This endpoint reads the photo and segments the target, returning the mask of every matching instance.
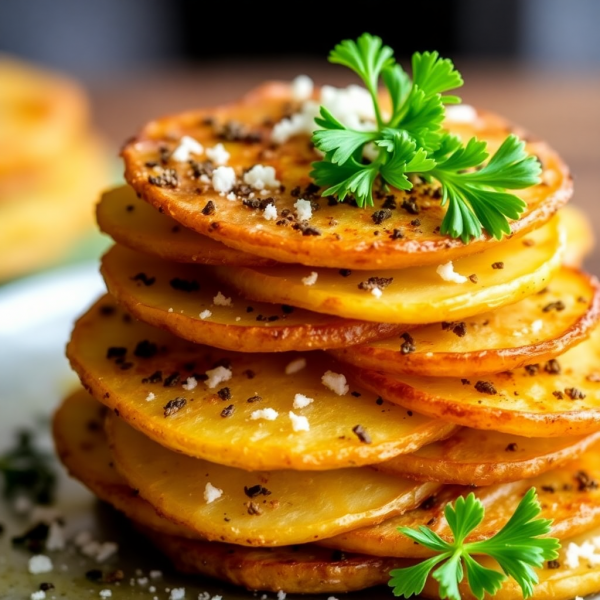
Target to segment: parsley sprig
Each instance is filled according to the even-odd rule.
[[[542,567],[544,562],[558,558],[560,544],[557,539],[545,537],[550,531],[551,520],[538,518],[542,510],[535,489],[531,488],[523,498],[511,518],[497,534],[488,540],[466,543],[465,539],[484,520],[485,510],[480,500],[472,493],[465,498],[460,496],[453,506],[449,503],[445,508],[445,517],[454,537],[454,542],[447,542],[429,528],[421,525],[418,530],[399,528],[400,532],[415,542],[435,551],[437,555],[411,567],[391,571],[390,585],[393,589],[394,595],[409,598],[420,593],[423,589],[430,573],[438,564],[444,563],[431,574],[439,584],[440,597],[452,600],[460,600],[459,585],[466,573],[469,586],[474,597],[483,600],[485,592],[494,596],[500,589],[504,580],[511,576],[522,589],[524,599],[530,597],[539,579],[533,569]],[[500,565],[502,572],[484,567],[473,558],[473,554],[490,556]]]
[[[412,79],[393,58],[393,49],[384,45],[379,37],[365,33],[356,40],[344,40],[329,55],[330,62],[348,67],[361,78],[372,99],[375,116],[374,129],[358,130],[347,127],[322,105],[314,123],[320,128],[313,133],[312,141],[324,154],[323,159],[312,164],[311,176],[319,186],[324,187],[323,196],[336,196],[341,203],[350,194],[360,207],[373,206],[373,187],[379,176],[385,184],[407,191],[414,187],[408,175],[416,175],[429,182],[436,180],[442,188],[442,204],[449,206],[440,228],[442,234],[461,239],[465,243],[481,235],[483,229],[497,239],[510,232],[508,218],[517,219],[527,206],[524,201],[506,190],[523,189],[539,183],[540,165],[538,160],[525,152],[524,143],[511,134],[486,164],[489,155],[486,142],[471,138],[465,147],[460,140],[444,129],[445,104],[458,104],[461,98],[446,93],[463,86],[463,79],[450,60],[441,58],[437,52],[415,53],[412,58]],[[389,95],[392,114],[385,115],[379,101],[379,85],[381,80]]]

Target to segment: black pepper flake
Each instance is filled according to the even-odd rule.
[[[246,308],[246,312],[249,313],[253,312],[254,310],[255,309],[251,306],[249,306]]]
[[[555,359],[551,359],[546,363],[544,367],[544,371],[550,374],[560,374],[561,372],[561,368],[559,362]]]
[[[22,547],[34,553],[40,553],[44,548],[49,532],[49,526],[45,523],[38,523],[21,535],[13,537],[11,541],[13,545]]]
[[[468,276],[468,278],[471,282],[475,284],[478,283],[478,276],[475,274],[471,274],[473,275]]]
[[[122,362],[120,365],[120,369],[123,370],[128,370],[133,367],[133,363],[131,362]]]
[[[361,397],[361,393],[360,393],[356,391],[352,391],[351,394],[352,396],[357,398],[360,397]]]
[[[496,262],[492,263],[492,269],[498,270],[500,269],[504,269],[504,262],[498,261],[500,262]]]
[[[545,312],[549,312],[553,310],[560,311],[564,310],[566,308],[564,303],[563,302],[559,300],[560,301],[552,302],[543,307],[542,311]]]
[[[528,375],[533,376],[535,376],[539,371],[539,364],[531,364],[529,365],[525,365],[525,367],[524,368]]]
[[[55,587],[53,583],[49,582],[42,582],[39,587],[40,590],[43,591],[49,591],[55,589]]]
[[[340,268],[339,273],[342,277],[347,277],[351,275],[352,273],[353,272],[349,269],[341,269]]]
[[[407,331],[400,336],[404,341],[400,347],[400,352],[404,355],[412,353],[416,351],[416,347],[413,338]]]
[[[387,288],[393,281],[393,277],[388,278],[380,277],[370,277],[369,279],[358,284],[358,289],[363,290],[371,291],[376,288],[381,290]]]
[[[179,372],[173,372],[172,374],[165,378],[163,385],[165,387],[172,387],[176,386],[179,382],[180,380],[180,376]]]
[[[232,397],[232,395],[229,387],[224,387],[220,389],[219,389],[217,393],[220,399],[226,401],[226,400],[230,400]]]
[[[376,225],[380,225],[384,221],[392,217],[392,213],[390,209],[385,208],[374,212],[371,216],[373,221]]]
[[[554,494],[556,491],[555,487],[551,485],[542,485],[541,488],[543,492]]]
[[[144,340],[138,343],[134,351],[134,356],[141,358],[152,358],[158,352],[158,348],[156,344],[151,342],[147,340]]]
[[[518,447],[517,443],[510,443],[506,446],[505,451],[510,452],[514,452],[516,451]]]
[[[214,214],[216,209],[214,202],[210,199],[202,210],[202,214],[206,216]]]
[[[105,316],[110,316],[114,314],[116,310],[115,307],[108,305],[104,305],[99,308],[100,315]]]
[[[488,381],[483,381],[481,380],[476,383],[474,387],[478,392],[493,395],[498,394],[492,383]]]
[[[353,427],[352,431],[358,438],[362,443],[368,444],[372,443],[372,438],[363,426],[359,424]]]
[[[177,172],[173,168],[163,169],[163,171],[161,174],[156,176],[149,176],[148,179],[149,183],[158,187],[174,188],[178,186],[178,179]]]
[[[123,347],[109,347],[107,350],[106,357],[107,359],[120,358],[124,357],[125,356],[127,352],[127,348]]]
[[[382,208],[386,209],[390,209],[392,210],[397,208],[397,204],[394,195],[387,195],[384,202],[382,206]]]
[[[421,225],[421,223],[420,219],[415,219],[411,221],[410,220],[410,225],[416,227],[417,227]]]
[[[142,383],[158,383],[162,382],[162,372],[160,371],[156,371],[148,377],[142,379]]]
[[[410,198],[411,199],[404,199],[400,207],[410,214],[414,215],[418,215],[420,212],[420,210],[414,199]]]
[[[187,400],[182,397],[178,397],[171,400],[164,406],[164,417],[167,417],[178,412],[187,404]]]
[[[311,226],[304,222],[300,222],[298,223],[294,223],[293,228],[301,231],[303,236],[320,236],[322,232],[315,227]]]
[[[247,496],[252,499],[257,497],[261,495],[266,496],[271,495],[272,492],[266,488],[258,484],[250,487],[244,487],[244,491]]]
[[[86,579],[87,579],[92,582],[102,582],[103,578],[103,572],[99,569],[94,569],[87,571],[85,574]]]
[[[567,396],[572,400],[580,400],[585,399],[586,395],[586,394],[577,388],[573,387],[571,388],[566,388],[564,391]]]
[[[253,379],[255,376],[255,372],[249,369],[245,370],[242,374],[243,374],[249,379]]]
[[[551,570],[555,570],[560,568],[561,567],[561,563],[557,560],[552,560],[547,562],[547,568]]]
[[[441,325],[443,331],[451,331],[459,337],[463,337],[467,334],[466,326],[466,322],[447,322],[443,321]]]
[[[404,238],[404,235],[400,229],[395,228],[389,237],[392,240],[396,240]]]
[[[384,401],[382,397],[378,397],[375,402],[376,402],[376,404],[380,406],[383,405]]]
[[[465,378],[461,378],[461,383],[464,385],[470,385],[470,380],[469,380]]]
[[[575,478],[578,484],[578,491],[591,491],[599,488],[598,482],[591,477],[586,471],[580,470],[575,474]]]
[[[134,281],[138,281],[142,283],[142,284],[146,286],[150,286],[154,284],[157,278],[153,277],[148,277],[145,273],[141,272],[130,278]]]
[[[413,411],[409,410],[407,410],[407,416],[412,417],[413,415]]]
[[[262,397],[258,395],[254,395],[254,396],[248,398],[247,401],[249,403],[253,403],[262,401]]]
[[[301,190],[300,186],[296,186],[290,191],[290,195],[295,198],[299,198],[301,194]]]
[[[560,400],[564,399],[564,395],[562,391],[555,390],[557,391],[553,391],[552,394],[553,396]]]
[[[221,411],[220,416],[224,418],[228,418],[228,417],[232,416],[235,410],[235,406],[233,404],[229,405]]]
[[[287,315],[288,314],[290,314],[294,312],[294,307],[289,305],[284,304],[282,305],[281,306],[282,312]]]
[[[195,280],[187,280],[180,278],[176,278],[171,279],[170,284],[173,289],[180,291],[189,292],[198,291],[200,288],[199,283]]]

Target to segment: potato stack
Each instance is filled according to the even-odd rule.
[[[64,76],[49,72],[11,57],[0,55],[0,257],[0,281],[46,267],[64,258],[74,245],[93,230],[93,206],[98,194],[110,179],[108,154],[103,143],[90,128],[88,99],[79,85]]]
[[[542,183],[521,193],[528,207],[501,241],[484,235],[468,244],[439,234],[442,217],[439,188],[419,180],[411,192],[377,188],[375,207],[367,209],[323,197],[309,176],[311,162],[319,158],[301,127],[302,103],[293,85],[272,82],[234,104],[151,121],[123,150],[128,186],[104,193],[97,211],[99,227],[117,242],[101,261],[108,292],[76,324],[66,352],[85,389],[67,399],[55,416],[57,451],[72,474],[103,499],[124,513],[184,572],[209,575],[254,590],[310,593],[350,591],[387,583],[390,569],[428,557],[428,551],[397,532],[397,527],[426,525],[448,540],[451,533],[443,516],[444,505],[474,490],[486,507],[486,518],[473,537],[488,539],[504,525],[527,490],[535,486],[555,537],[582,542],[600,523],[600,464],[597,444],[600,440],[600,331],[595,330],[600,303],[598,282],[577,268],[592,240],[584,216],[562,207],[571,196],[571,179],[559,156],[540,140],[526,142],[543,166]],[[535,598],[568,598],[600,589],[600,573],[571,555],[542,569]],[[495,150],[513,128],[495,114],[450,110],[447,127],[465,139],[475,134]],[[520,598],[520,590],[509,581],[498,598]],[[433,581],[425,595],[439,597]]]

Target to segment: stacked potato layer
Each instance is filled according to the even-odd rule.
[[[0,183],[0,281],[44,267],[64,258],[73,245],[93,229],[93,200],[110,179],[108,158],[104,144],[90,128],[88,98],[76,83],[61,75],[51,73],[7,56],[0,55]]]
[[[543,183],[521,194],[529,206],[509,237],[500,241],[484,237],[467,245],[437,233],[442,214],[436,189],[420,181],[410,194],[381,189],[374,208],[363,210],[320,197],[307,175],[316,156],[302,134],[279,145],[271,144],[272,125],[295,111],[289,88],[278,84],[263,87],[238,104],[155,121],[123,149],[129,186],[105,193],[97,209],[98,224],[118,243],[103,257],[101,270],[109,291],[76,324],[66,353],[86,389],[68,398],[55,416],[55,436],[59,454],[72,474],[127,516],[183,571],[208,575],[254,589],[305,593],[350,591],[388,582],[390,569],[427,557],[429,552],[398,533],[398,526],[429,526],[445,539],[452,535],[443,516],[444,505],[473,490],[486,507],[486,520],[472,535],[483,540],[500,531],[529,487],[535,487],[557,538],[578,540],[600,526],[600,375],[599,286],[578,267],[591,242],[582,215],[560,207],[570,198],[570,178],[559,158],[540,141],[529,144],[544,166]],[[541,570],[536,598],[567,598],[600,589],[599,574],[559,562]],[[509,126],[496,116],[480,114],[474,122],[449,124],[460,136],[475,134],[498,146]],[[236,181],[224,190],[221,167],[232,169]],[[515,598],[521,593],[508,583],[498,597]],[[433,584],[426,595],[438,597]]]

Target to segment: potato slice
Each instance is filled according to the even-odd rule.
[[[554,273],[559,269],[563,243],[558,221],[554,220],[543,227],[527,235],[525,239],[513,239],[499,246],[493,246],[480,254],[460,259],[454,263],[455,272],[466,277],[476,275],[476,283],[466,280],[463,284],[444,281],[433,266],[417,267],[393,271],[373,270],[369,272],[326,269],[311,270],[298,265],[269,268],[245,268],[211,267],[219,278],[253,300],[285,303],[316,311],[346,317],[390,323],[420,324],[461,319],[515,302],[545,287]],[[439,263],[447,263],[447,254],[439,254]]]
[[[250,303],[236,292],[218,281],[206,268],[190,265],[177,265],[138,253],[116,245],[103,257],[101,270],[110,293],[137,318],[152,325],[166,329],[178,336],[193,342],[241,352],[269,352],[300,351],[328,348],[337,348],[400,333],[403,326],[345,319],[292,307],[263,303]],[[199,289],[189,290],[185,285],[173,286],[178,281],[188,282]],[[139,279],[143,273],[146,284]]]
[[[278,147],[272,144],[272,126],[298,107],[293,105],[290,85],[281,83],[270,83],[256,89],[237,103],[212,109],[193,111],[149,122],[123,149],[126,179],[148,202],[188,227],[239,250],[284,262],[324,267],[345,267],[355,269],[396,269],[425,264],[439,264],[439,256],[452,260],[498,245],[498,241],[485,236],[466,245],[459,240],[440,235],[438,230],[447,209],[440,206],[437,190],[426,184],[418,185],[408,194],[392,189],[388,202],[382,192],[373,208],[362,210],[347,204],[330,204],[320,197],[309,176],[312,162],[320,158],[305,135],[297,135]],[[242,182],[242,173],[257,164],[273,167],[283,187],[267,188],[267,196],[274,200],[279,217],[268,221],[261,210],[243,204],[242,199],[250,200],[248,192],[255,193],[261,200],[260,192],[243,185],[237,185],[233,196],[215,191],[209,175],[214,164],[207,169],[205,152],[192,157],[201,164],[192,169],[187,161],[177,162],[170,157],[179,144],[172,137],[190,136],[208,150],[221,141],[230,155],[227,165],[235,169],[238,183]],[[556,153],[541,141],[529,141],[527,151],[540,157],[545,169],[539,186],[516,192],[529,206],[519,219],[510,223],[512,232],[520,235],[543,224],[572,194],[572,183],[568,170]],[[466,140],[474,136],[487,141],[492,152],[515,128],[495,115],[481,112],[468,124],[447,123],[448,128]],[[319,208],[307,223],[309,230],[295,221],[295,204],[299,198],[313,200]],[[375,213],[385,207],[390,207],[391,216],[382,222]],[[293,221],[288,221],[285,211],[289,211]]]
[[[583,210],[570,204],[563,207],[559,213],[561,224],[566,233],[566,249],[563,261],[565,265],[576,267],[580,267],[584,260],[593,249],[595,244],[594,235],[590,220]]]
[[[446,322],[410,329],[414,350],[404,354],[401,348],[406,347],[406,339],[400,336],[336,350],[331,353],[338,359],[358,366],[392,373],[436,377],[470,377],[514,369],[535,362],[545,362],[563,353],[586,338],[594,327],[600,314],[600,288],[595,278],[570,268],[563,268],[553,278],[543,293],[531,295],[514,304],[496,309],[459,322]],[[544,307],[560,301],[564,307],[561,311],[543,311]]]
[[[578,457],[592,445],[600,440],[600,432],[585,436],[570,436],[558,438],[528,438],[491,431],[463,428],[448,439],[430,444],[411,454],[401,456],[374,466],[383,472],[414,478],[418,480],[432,480],[447,484],[483,486],[514,481],[534,477]]]
[[[234,266],[276,266],[276,261],[236,250],[182,226],[175,220],[157,210],[138,198],[134,190],[127,185],[104,192],[96,208],[96,218],[100,230],[112,237],[115,241],[129,248],[153,256],[175,262],[198,264],[218,264]]]
[[[109,442],[116,465],[130,485],[162,514],[171,520],[189,528],[204,538],[247,546],[278,546],[311,542],[374,523],[416,507],[440,486],[435,483],[416,483],[409,480],[391,476],[366,468],[332,470],[325,472],[273,471],[249,472],[204,461],[170,451],[140,433],[112,413],[107,418],[106,425]]]
[[[488,539],[497,533],[511,517],[523,495],[532,487],[536,487],[542,507],[542,517],[553,519],[551,536],[566,539],[600,526],[600,447],[596,445],[574,461],[534,478],[475,489],[447,485],[435,496],[425,501],[424,505],[417,509],[385,521],[378,525],[354,530],[321,542],[328,547],[378,556],[391,556],[412,558],[430,556],[432,551],[415,543],[397,531],[398,527],[417,528],[421,525],[427,525],[444,539],[451,540],[452,534],[444,517],[444,507],[461,495],[465,495],[473,491],[486,508],[485,521],[468,537],[471,541]]]
[[[465,426],[530,437],[558,437],[566,435],[585,435],[600,430],[600,374],[598,367],[600,356],[600,328],[596,327],[589,338],[556,359],[545,364],[536,363],[514,370],[478,378],[467,378],[400,376],[393,377],[373,370],[355,368],[353,376],[357,383],[380,394],[388,400],[423,413]]]
[[[423,445],[451,434],[456,426],[407,411],[359,388],[352,388],[344,395],[339,395],[320,381],[325,372],[342,373],[336,363],[324,353],[270,355],[233,353],[190,344],[163,331],[132,320],[107,297],[102,299],[78,321],[67,351],[71,363],[87,389],[100,401],[119,412],[124,419],[153,439],[174,450],[211,461],[250,470],[291,468],[318,470],[369,464],[389,459],[401,453],[415,451]],[[220,369],[222,377],[232,374],[232,379],[205,383],[205,372],[220,365],[229,365]],[[306,417],[309,431],[293,429],[298,417]]]
[[[136,494],[115,468],[104,429],[104,423],[106,408],[95,400],[85,390],[78,390],[65,399],[53,416],[53,435],[56,451],[71,476],[77,479],[102,500],[110,504],[128,517],[153,529],[170,535],[185,536],[194,534],[158,515],[152,506]]]
[[[581,560],[579,566],[571,568],[565,564],[567,543],[565,543],[556,564],[548,565],[541,569],[535,569],[540,582],[533,588],[532,600],[571,600],[586,597],[591,594],[600,593],[600,569],[586,560]],[[495,600],[522,600],[523,596],[522,590],[514,580],[508,578],[494,597]],[[421,596],[437,600],[439,596],[438,584],[430,578]],[[600,535],[600,528],[576,537],[569,541],[580,545],[595,539]],[[467,600],[475,600],[465,581],[459,585],[461,597]],[[498,570],[499,568],[496,562],[486,557],[479,560],[485,567]]]

